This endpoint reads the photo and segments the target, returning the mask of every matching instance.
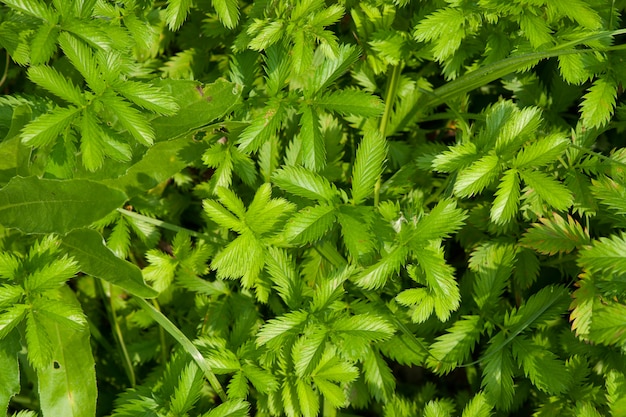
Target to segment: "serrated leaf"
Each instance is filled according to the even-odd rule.
[[[587,270],[591,272],[599,272],[607,274],[626,274],[626,234],[623,233],[619,235],[613,235],[607,238],[605,237],[593,241],[592,245],[581,249],[578,263]]]
[[[562,184],[553,178],[540,171],[520,171],[520,175],[529,188],[533,190],[538,194],[540,198],[552,207],[556,209],[565,211],[571,206],[573,201],[571,192]]]
[[[545,165],[557,159],[568,147],[568,141],[559,134],[554,134],[538,140],[526,146],[517,154],[512,163],[514,167],[521,169],[531,167],[537,167]]]
[[[179,29],[182,24],[186,19],[191,7],[193,3],[192,0],[171,0],[167,2],[167,7],[165,10],[165,20],[167,23],[170,30],[175,31]]]
[[[90,88],[96,93],[102,93],[105,88],[105,84],[101,77],[100,71],[97,66],[95,57],[91,49],[81,41],[66,32],[62,32],[59,36],[59,44],[65,54],[72,64],[81,74],[85,79]]]
[[[280,296],[283,300],[290,308],[294,309],[298,307],[301,301],[302,291],[302,284],[299,276],[296,271],[296,267],[294,262],[290,256],[283,250],[278,248],[270,247],[269,249],[265,267],[273,282]]]
[[[339,90],[325,95],[312,101],[317,105],[327,110],[341,114],[342,116],[355,115],[365,117],[375,117],[381,114],[384,109],[384,106],[381,100],[375,96],[360,90]]]
[[[498,410],[509,410],[513,402],[514,394],[513,376],[514,368],[512,356],[510,348],[501,346],[505,343],[505,337],[503,333],[499,333],[491,339],[490,344],[482,358],[488,358],[483,369],[481,386],[485,391],[486,396],[490,403],[495,405]]]
[[[0,224],[6,227],[11,227],[19,229],[26,233],[66,233],[72,230],[86,226],[102,218],[115,209],[121,206],[127,198],[125,194],[120,191],[93,181],[80,179],[64,180],[42,179],[34,177],[15,177],[4,188],[0,189]]]
[[[363,371],[365,379],[374,397],[375,398],[380,401],[385,401],[389,399],[395,390],[396,386],[396,381],[388,365],[377,351],[369,348],[369,352],[363,363]]]
[[[248,382],[243,372],[239,371],[241,372],[236,372],[230,380],[227,390],[229,399],[245,399],[248,394]]]
[[[324,168],[326,164],[326,145],[321,131],[319,119],[316,109],[309,106],[303,106],[301,109],[300,130],[301,150],[300,155],[304,166],[312,171],[317,172]]]
[[[338,192],[335,186],[324,177],[303,167],[297,166],[286,166],[275,171],[272,177],[273,182],[284,190],[289,192],[295,195],[317,201],[330,203],[338,196]]]
[[[244,364],[242,369],[247,378],[252,384],[259,392],[266,393],[273,392],[278,389],[278,382],[272,373],[267,370],[259,368],[253,365],[249,364]]]
[[[81,106],[85,104],[85,99],[81,91],[72,82],[68,80],[55,69],[44,65],[30,66],[27,73],[30,80],[64,100],[77,106]]]
[[[353,202],[356,206],[361,203],[372,194],[375,185],[383,173],[385,161],[387,154],[387,143],[384,137],[377,131],[369,130],[363,138],[357,150],[352,175],[352,196]]]
[[[592,180],[591,191],[598,201],[606,206],[617,214],[622,215],[626,215],[626,187],[608,176],[602,176]]]
[[[493,242],[488,242],[478,247],[472,254],[469,263],[469,268],[475,272],[474,289],[474,299],[480,308],[489,307],[498,299],[507,286],[515,264],[515,249],[512,245]]]
[[[298,311],[291,312],[277,318],[267,321],[257,334],[256,341],[257,345],[261,346],[271,342],[287,333],[291,332],[295,329],[298,329],[308,318],[308,312],[300,310]]]
[[[414,242],[420,242],[424,243],[433,240],[448,238],[462,227],[467,216],[464,210],[457,208],[457,204],[454,200],[442,199],[438,203],[429,213],[418,221],[412,234]]]
[[[24,144],[36,147],[41,147],[49,145],[53,143],[61,133],[65,129],[74,121],[81,109],[72,106],[67,108],[57,108],[39,117],[25,126],[22,130],[22,140]]]
[[[461,197],[471,197],[482,192],[485,188],[489,186],[499,177],[502,168],[498,156],[494,154],[490,154],[483,157],[468,167],[460,171],[457,177],[454,187],[454,193]]]
[[[47,325],[42,322],[40,315],[30,309],[26,316],[26,339],[28,350],[28,359],[35,369],[49,368],[52,364],[53,354],[53,345],[49,335],[46,329]]]
[[[436,11],[432,13],[425,18],[416,26],[414,35],[418,41],[430,41],[434,43],[433,48],[433,52],[436,60],[442,61],[453,55],[461,45],[462,40],[465,36],[464,23],[465,25],[465,15],[461,9],[447,7]]]
[[[146,146],[153,145],[155,138],[155,134],[153,129],[144,115],[118,96],[113,94],[107,94],[100,98],[102,104],[110,110],[117,118],[122,126],[140,143]]]
[[[365,339],[369,341],[382,341],[391,337],[395,332],[395,328],[385,320],[372,314],[361,314],[348,317],[340,317],[331,323],[331,327],[333,331]]]
[[[263,109],[263,115],[255,117],[251,124],[247,127],[244,130],[240,135],[237,142],[240,149],[244,152],[252,152],[257,150],[273,136],[279,129],[285,116],[285,108],[278,103],[271,103]]]
[[[29,310],[28,306],[21,304],[16,304],[6,309],[4,312],[0,313],[0,339],[4,339],[26,316]]]
[[[465,316],[457,321],[448,329],[446,334],[439,336],[429,349],[430,354],[426,362],[428,366],[436,372],[442,374],[447,374],[468,358],[480,336],[483,326],[480,316]]]
[[[589,334],[593,319],[595,315],[594,309],[599,306],[599,296],[598,291],[595,285],[587,276],[583,275],[582,279],[577,282],[578,287],[572,294],[573,299],[570,306],[571,313],[570,320],[572,323],[572,329],[577,336],[586,338]]]
[[[539,219],[541,223],[533,223],[531,228],[525,233],[520,242],[524,246],[534,249],[540,253],[548,255],[553,255],[557,253],[568,253],[587,244],[591,243],[589,233],[576,221],[572,217],[568,215],[567,221],[554,212],[552,219],[544,218]]]
[[[520,191],[520,182],[517,170],[513,169],[508,169],[503,175],[497,189],[496,194],[490,213],[490,218],[495,224],[502,225],[506,224],[514,218],[518,210]]]
[[[318,91],[323,91],[344,73],[359,59],[360,50],[354,45],[342,44],[337,50],[335,59],[324,59],[319,67],[315,68],[314,74],[309,79],[305,88],[306,95],[311,96],[315,95]]]
[[[242,233],[245,229],[245,227],[239,219],[215,200],[204,200],[203,203],[204,212],[208,215],[211,220],[220,226]]]
[[[588,336],[589,340],[610,346],[616,346],[622,349],[626,346],[626,306],[615,302],[612,302],[607,304],[599,305],[594,309]]]
[[[370,290],[382,288],[391,276],[398,273],[398,272],[405,262],[409,253],[409,249],[404,246],[397,246],[392,251],[385,255],[376,263],[357,275],[355,280],[355,284],[362,288]]]
[[[224,24],[225,27],[232,29],[236,27],[239,19],[239,9],[238,0],[212,0],[212,3],[220,21]]]
[[[585,2],[581,0],[552,0],[550,5],[566,16],[582,26],[583,27],[590,30],[599,30],[602,26],[602,20],[598,13]]]
[[[250,404],[247,402],[240,399],[233,400],[227,401],[221,404],[214,408],[209,412],[202,415],[202,417],[247,417],[249,414]]]
[[[178,105],[169,94],[167,94],[160,89],[145,83],[136,82],[127,80],[120,84],[116,89],[118,93],[130,101],[143,108],[161,115],[170,116],[176,113],[179,109]]]
[[[318,394],[314,391],[309,383],[305,382],[301,379],[297,379],[296,384],[296,390],[298,394],[300,409],[304,417],[317,417],[320,408],[320,404]]]
[[[448,150],[436,155],[432,162],[432,168],[436,171],[446,173],[460,170],[468,166],[478,159],[476,144],[473,142],[462,142],[460,143],[449,147]]]
[[[583,124],[589,128],[599,128],[605,125],[611,120],[616,103],[617,93],[617,85],[615,81],[607,77],[600,77],[594,81],[593,85],[589,88],[588,92],[583,98],[581,106],[581,115]]]
[[[462,417],[490,417],[492,413],[493,406],[488,401],[485,394],[481,392],[475,395],[464,408],[462,413]]]
[[[300,244],[304,244],[313,242],[323,237],[333,226],[336,220],[335,207],[330,205],[318,205],[313,207],[308,207],[295,214],[287,223],[284,231],[285,237],[289,242]]]
[[[24,285],[25,290],[30,293],[41,293],[58,288],[71,278],[75,276],[78,272],[78,264],[73,260],[64,255],[62,258],[48,263],[27,276]]]
[[[543,347],[538,345],[524,337],[518,336],[512,341],[512,351],[514,356],[526,375],[538,389],[550,394],[557,395],[565,391],[568,387],[571,377],[564,363],[558,360],[556,355]]]

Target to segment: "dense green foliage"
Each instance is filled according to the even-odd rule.
[[[621,95],[626,73],[621,17],[626,1],[590,0],[289,0],[0,0],[0,83],[4,93],[0,100],[0,413],[18,416],[291,416],[599,416],[626,416],[626,155],[623,139],[626,111]]]

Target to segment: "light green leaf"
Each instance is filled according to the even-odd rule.
[[[495,405],[498,410],[507,410],[511,407],[515,393],[513,380],[514,366],[510,348],[501,346],[505,343],[505,337],[504,333],[499,333],[491,339],[490,344],[483,357],[489,359],[484,361],[485,364],[483,369],[481,386],[485,391],[486,396],[489,402]]]
[[[232,29],[236,27],[239,19],[239,9],[238,0],[212,0],[213,7],[217,13],[218,17],[225,27]]]
[[[536,250],[537,252],[548,255],[553,255],[557,253],[568,253],[591,243],[589,232],[581,226],[578,222],[568,215],[567,221],[562,217],[555,213],[552,219],[546,218],[540,218],[540,223],[534,223],[530,229],[529,228],[520,241],[522,245]]]
[[[241,133],[237,142],[240,149],[244,152],[252,152],[257,150],[274,136],[279,129],[286,114],[285,108],[279,102],[273,103],[271,100],[263,110],[262,115],[255,117],[251,124]]]
[[[126,101],[114,94],[109,93],[104,95],[99,98],[100,102],[114,115],[122,126],[140,143],[146,146],[153,145],[155,138],[155,133],[152,127],[143,113],[133,107]]]
[[[43,65],[38,66],[31,66],[28,70],[28,77],[35,83],[52,93],[66,101],[77,106],[83,106],[85,103],[85,99],[81,91],[72,82],[62,75],[55,69],[44,65]]]
[[[471,197],[481,192],[487,187],[491,185],[500,175],[502,168],[501,163],[497,155],[490,154],[483,157],[468,167],[460,171],[456,180],[454,187],[455,194],[461,197]]]
[[[373,396],[379,401],[385,401],[389,399],[396,389],[396,381],[388,365],[380,354],[376,351],[370,348],[367,357],[363,363],[363,369],[365,380],[367,383]]]
[[[312,388],[310,384],[306,382],[301,379],[297,379],[296,384],[296,390],[298,394],[300,409],[304,417],[317,417],[319,412],[320,407],[320,403],[318,395]]]
[[[616,102],[617,94],[617,83],[605,75],[595,80],[593,84],[589,89],[587,94],[583,97],[583,101],[581,105],[581,111],[582,121],[585,126],[589,128],[599,128],[607,124],[611,119]]]
[[[529,188],[535,191],[539,196],[543,200],[552,207],[558,210],[567,210],[572,204],[573,200],[571,192],[563,185],[555,179],[545,173],[538,171],[520,171],[520,175]]]
[[[354,115],[366,117],[375,117],[380,115],[384,109],[384,105],[378,97],[360,90],[340,90],[325,95],[320,98],[314,100],[313,103],[327,110],[335,112],[345,116],[350,115]]]
[[[13,396],[19,393],[20,389],[20,377],[18,355],[20,344],[19,335],[13,332],[11,335],[0,339],[0,368],[3,376],[0,380],[0,415],[4,415],[8,410],[8,406],[10,401]],[[3,320],[0,314],[0,322]]]
[[[557,159],[568,148],[568,140],[558,134],[553,134],[543,138],[542,138],[526,146],[517,154],[512,163],[517,168],[521,169],[531,167],[537,167],[545,165]]]
[[[59,37],[59,43],[65,55],[85,79],[88,85],[94,92],[99,94],[104,92],[106,85],[97,66],[95,57],[91,49],[80,40],[66,32],[62,32]]]
[[[94,359],[91,350],[89,339],[89,331],[86,326],[78,329],[54,323],[47,328],[53,345],[51,356],[54,362],[37,370],[39,385],[39,396],[41,404],[41,409],[44,415],[53,415],[73,417],[86,417],[95,415],[97,391]],[[80,305],[69,288],[62,291],[62,303],[77,310],[81,310]]]
[[[409,253],[409,249],[405,246],[398,246],[390,252],[382,257],[378,262],[372,265],[356,276],[355,284],[362,288],[370,290],[382,288],[385,285],[389,278],[398,273],[400,269],[404,264]]]
[[[61,246],[78,262],[80,270],[85,273],[119,286],[133,295],[146,298],[156,297],[158,293],[144,283],[141,271],[133,264],[117,257],[110,249],[105,246],[102,236],[96,230],[80,229],[69,233],[61,238]]]
[[[457,321],[448,329],[446,334],[439,336],[436,340],[430,347],[430,354],[427,359],[427,365],[436,372],[442,374],[446,374],[452,371],[469,357],[480,336],[483,326],[480,316],[465,316]]]
[[[383,173],[385,160],[387,155],[387,143],[384,137],[377,131],[373,130],[369,130],[363,138],[357,150],[352,175],[352,194],[353,202],[356,206],[361,203],[373,193],[375,184]]]
[[[331,203],[339,194],[335,186],[324,177],[303,167],[297,166],[286,166],[275,171],[272,177],[273,182],[284,190],[298,196],[321,202]]]
[[[290,333],[299,328],[308,318],[308,314],[306,311],[298,310],[286,314],[275,319],[269,320],[260,330],[257,335],[256,340],[257,345],[261,346],[274,341],[277,339],[280,340],[285,333]]]
[[[192,5],[192,0],[171,0],[167,2],[167,7],[165,10],[165,19],[171,31],[175,31],[179,29],[182,24],[185,20],[189,12]]]
[[[622,349],[626,348],[626,306],[615,302],[599,305],[593,309],[593,314],[591,318],[591,326],[589,332],[588,339],[596,343],[599,343],[610,346],[616,346]]]
[[[247,417],[249,414],[250,405],[248,402],[238,399],[224,402],[207,413],[203,414],[202,417]]]
[[[538,345],[522,336],[517,336],[512,343],[512,351],[514,356],[526,375],[538,389],[545,392],[553,395],[557,395],[565,391],[568,387],[571,377],[564,363],[558,360],[556,355],[542,346]]]
[[[318,205],[313,207],[308,207],[295,214],[287,223],[284,231],[285,237],[288,241],[298,244],[304,244],[316,241],[324,236],[332,227],[336,220],[335,206],[327,205]]]
[[[178,105],[169,94],[160,89],[145,83],[130,81],[125,81],[116,87],[116,91],[130,101],[141,107],[161,115],[170,116],[176,113],[179,109]]]
[[[438,203],[428,214],[419,220],[412,234],[412,239],[415,243],[419,242],[424,243],[429,241],[447,238],[457,231],[462,227],[467,216],[464,210],[457,208],[456,201],[448,199],[441,199]]]
[[[154,82],[154,86],[159,88],[162,93],[174,99],[179,110],[174,116],[160,116],[151,120],[151,124],[155,131],[155,141],[158,142],[171,140],[184,136],[210,124],[217,119],[229,113],[237,107],[243,89],[235,84],[220,80],[213,83],[204,85],[195,81],[185,80],[174,80],[168,79]]]
[[[26,233],[66,233],[72,230],[86,226],[102,218],[123,204],[127,198],[125,194],[100,183],[83,179],[63,180],[42,179],[34,177],[15,177],[4,188],[0,189],[0,222],[3,226],[16,228]]]
[[[49,145],[53,143],[65,128],[66,129],[76,118],[81,110],[75,107],[61,108],[59,107],[39,117],[24,127],[21,135],[23,143],[30,146],[41,147]]]
[[[28,312],[29,309],[27,305],[21,304],[16,304],[6,309],[3,313],[0,313],[0,340],[5,338],[24,318]]]
[[[300,154],[303,165],[312,171],[317,172],[324,168],[326,164],[326,148],[320,127],[319,117],[316,110],[309,106],[303,106],[301,109],[302,116],[300,122],[300,137],[302,145]]]
[[[508,169],[503,175],[497,189],[496,194],[490,213],[490,218],[495,224],[504,225],[513,219],[517,213],[518,209],[520,193],[520,181],[518,175],[518,171],[514,169]]]
[[[462,417],[490,417],[492,414],[492,410],[493,406],[489,403],[484,393],[480,392],[473,397],[465,407],[462,413]]]
[[[596,11],[589,6],[584,0],[551,0],[549,5],[557,9],[559,13],[561,13],[574,21],[583,27],[590,30],[597,30],[601,29],[603,25],[603,21]]]
[[[593,241],[592,246],[588,246],[581,250],[578,263],[590,272],[600,272],[608,275],[613,274],[626,274],[626,234],[623,233],[619,235],[613,235],[607,238],[605,237]]]
[[[475,272],[474,289],[474,299],[480,308],[491,308],[495,302],[505,289],[508,284],[514,268],[515,262],[515,249],[512,245],[493,242],[488,242],[478,247],[471,255],[469,263],[469,269]]]

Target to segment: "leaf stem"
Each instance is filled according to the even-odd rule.
[[[122,363],[126,374],[132,387],[136,387],[136,378],[133,365],[129,354],[125,344],[124,337],[118,322],[118,318],[116,314],[114,305],[110,295],[107,295],[103,284],[100,280],[96,280],[96,284],[103,300],[105,308],[110,318],[110,321],[113,327],[113,334],[122,355]]]
[[[7,50],[5,57],[6,59],[4,71],[1,79],[0,80],[0,86],[2,86],[6,80],[8,75],[8,71],[10,59],[9,53]]]
[[[159,326],[159,336],[161,348],[161,359],[162,365],[166,365],[167,361],[167,347],[165,339],[165,334],[164,330],[162,326]],[[151,300],[152,304],[157,311],[161,312],[161,310],[157,300],[153,299]]]
[[[117,211],[126,216],[147,223],[169,230],[177,232],[184,232],[192,236],[209,241],[213,241],[215,239],[213,236],[202,233],[197,232],[189,229],[156,219],[128,210],[122,208],[118,208]]]
[[[141,298],[134,298],[142,309],[143,309],[162,327],[175,339],[192,358],[197,365],[204,373],[207,380],[223,402],[227,402],[228,398],[224,390],[216,376],[209,365],[195,345],[188,339],[186,335],[163,314],[145,300]]]
[[[391,68],[391,76],[387,88],[385,100],[385,108],[379,126],[379,130],[384,140],[386,137],[387,129],[391,115],[400,79],[400,77],[403,65],[401,63]],[[379,177],[374,187],[374,206],[377,207],[379,202],[381,183],[381,178]]]

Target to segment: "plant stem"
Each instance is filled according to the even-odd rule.
[[[391,76],[387,88],[385,100],[385,108],[379,126],[379,131],[385,141],[386,139],[388,126],[396,95],[402,69],[402,64],[399,64],[391,68]],[[379,176],[374,188],[374,206],[377,207],[379,202],[381,183],[381,179]]]
[[[165,340],[165,334],[164,330],[162,326],[159,326],[159,336],[161,348],[161,360],[163,366],[167,363],[167,346]],[[155,299],[150,300],[157,311],[161,312],[160,307],[157,300]]]
[[[205,240],[211,241],[215,239],[215,237],[202,233],[197,232],[189,229],[166,222],[146,216],[140,214],[132,211],[121,208],[118,208],[117,211],[124,215],[146,223],[152,224],[161,228],[177,232],[184,232],[192,236]]]
[[[105,308],[110,318],[110,321],[113,327],[113,334],[122,355],[122,363],[126,374],[132,387],[135,387],[136,383],[136,378],[132,362],[124,341],[124,337],[118,322],[118,320],[111,297],[107,295],[104,289],[103,283],[98,280],[96,284],[103,300]]]

